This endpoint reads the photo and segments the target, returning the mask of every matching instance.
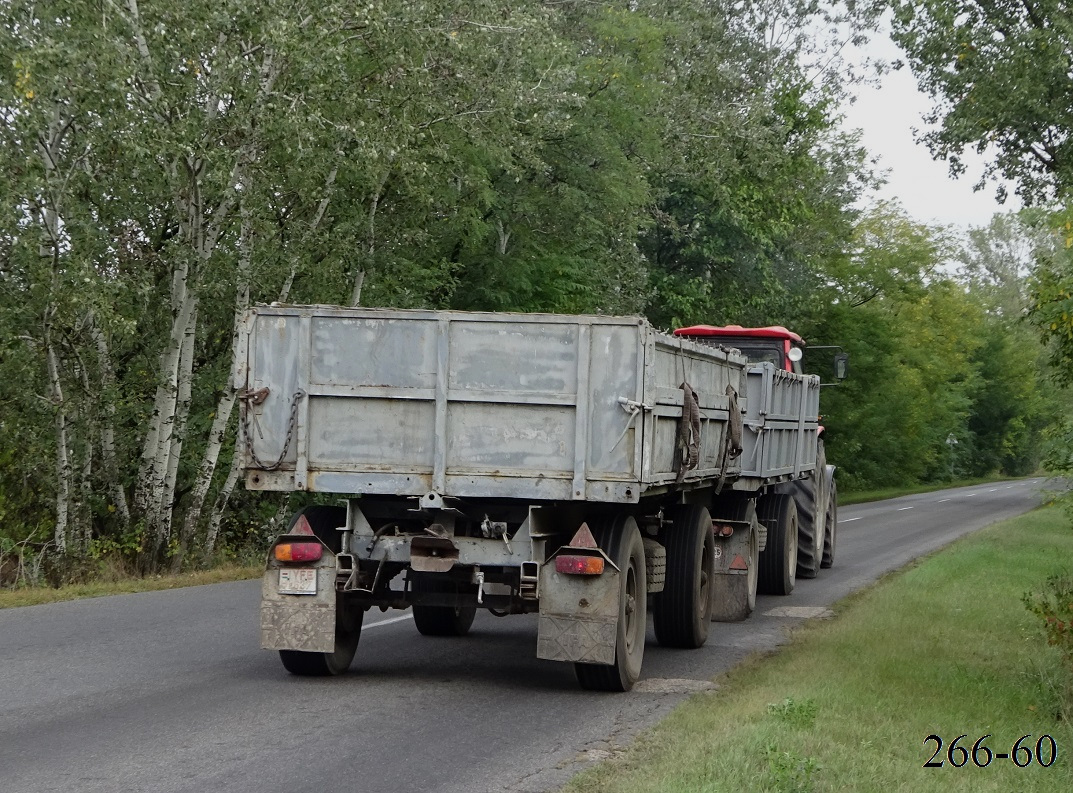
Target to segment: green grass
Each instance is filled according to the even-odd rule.
[[[225,565],[209,570],[176,575],[165,575],[142,578],[132,577],[117,581],[105,581],[63,586],[58,588],[44,587],[30,587],[0,590],[0,608],[8,608],[44,604],[82,598],[97,597],[120,594],[171,589],[255,578],[263,574],[263,566]]]
[[[780,653],[745,664],[720,680],[720,690],[695,696],[617,757],[584,772],[567,786],[568,793],[766,791],[912,791],[1073,791],[1073,728],[1060,718],[1071,670],[1060,670],[1057,651],[1045,644],[1036,620],[1022,604],[1023,593],[1040,587],[1054,570],[1073,567],[1073,532],[1060,509],[1048,508],[988,528],[838,604],[834,620],[809,623]],[[924,738],[934,733],[944,740],[944,753],[954,739],[967,733],[959,746],[991,733],[986,745],[994,752],[1008,752],[1020,736],[1050,734],[1058,744],[1059,757],[1052,767],[1017,767],[1007,760],[993,760],[988,767],[922,768],[935,750]]]
[[[1003,481],[1013,481],[1017,479],[1030,477],[1013,477],[992,476],[977,478],[893,488],[888,488],[857,491],[839,491],[839,506],[878,501],[909,495],[932,492],[953,488],[987,484]]]

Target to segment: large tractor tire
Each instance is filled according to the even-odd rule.
[[[671,525],[660,532],[659,540],[666,550],[666,582],[662,592],[653,596],[653,624],[656,637],[662,646],[693,649],[703,646],[708,638],[712,604],[711,587],[714,571],[714,540],[711,517],[705,506],[689,505],[679,509],[675,514]]]
[[[834,564],[837,534],[837,519],[838,512],[837,485],[832,475],[831,479],[825,523],[825,539],[821,567],[825,569],[831,568]]]
[[[818,499],[818,490],[815,475],[811,475],[807,478],[788,483],[787,491],[793,497],[797,509],[798,533],[797,566],[796,577],[806,579],[815,578],[819,572],[823,553],[824,537],[823,514],[817,515]]]
[[[595,540],[620,570],[620,606],[614,663],[610,665],[586,663],[575,663],[575,672],[582,689],[620,692],[630,690],[639,678],[643,659],[647,616],[646,568],[643,540],[633,516],[617,516],[598,523],[593,532]]]
[[[798,527],[797,511],[794,499],[790,494],[774,492],[760,498],[758,519],[767,526],[767,546],[760,555],[759,566],[758,589],[762,594],[790,595],[796,584]]]
[[[808,477],[781,485],[778,491],[791,494],[796,502],[798,521],[798,557],[796,574],[798,578],[811,579],[817,576],[821,568],[825,539],[826,499],[822,498],[827,479],[826,460],[822,439],[818,445],[816,468]]]

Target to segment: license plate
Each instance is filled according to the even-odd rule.
[[[279,569],[279,594],[308,594],[315,595],[317,590],[317,573],[316,569],[299,568]]]

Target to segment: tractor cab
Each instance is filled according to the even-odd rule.
[[[801,373],[804,341],[799,335],[781,326],[772,326],[760,328],[746,328],[739,325],[719,326],[697,325],[675,330],[674,335],[684,337],[704,344],[738,349],[752,363],[769,362],[780,369]]]
[[[696,325],[675,330],[674,335],[712,346],[734,348],[740,351],[750,363],[770,362],[779,369],[802,374],[802,361],[805,342],[799,335],[782,326],[772,326],[757,328],[748,328],[737,325],[720,326]],[[848,355],[839,346],[810,346],[810,350],[835,350],[833,372],[836,381],[844,380],[848,372]]]

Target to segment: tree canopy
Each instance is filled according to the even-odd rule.
[[[294,504],[236,488],[234,389],[229,379],[236,316],[251,303],[277,301],[516,311],[643,313],[664,329],[693,322],[792,325],[814,341],[843,344],[854,353],[854,378],[829,399],[830,454],[853,486],[948,476],[950,432],[966,440],[959,470],[1024,469],[1038,422],[1019,408],[1028,403],[1010,384],[1017,350],[1004,342],[992,287],[942,274],[947,239],[887,206],[861,216],[858,200],[873,182],[864,149],[836,123],[855,78],[839,48],[874,27],[882,3],[816,3],[799,0],[514,3],[383,0],[368,3],[96,2],[10,0],[0,27],[0,119],[0,519],[0,554],[29,545],[56,560],[57,576],[73,575],[103,555],[118,554],[148,571],[202,562],[246,544],[257,548],[270,522]],[[1040,274],[1032,299],[1061,294]]]

